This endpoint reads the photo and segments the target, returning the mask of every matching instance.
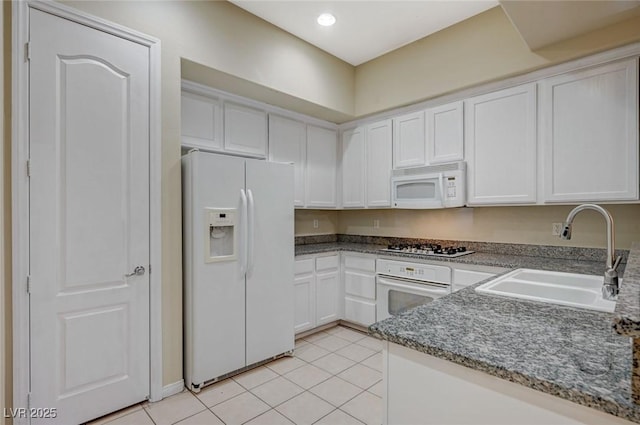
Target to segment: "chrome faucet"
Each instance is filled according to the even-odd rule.
[[[598,205],[592,204],[583,204],[574,208],[569,214],[563,226],[563,229],[560,235],[561,238],[567,240],[571,239],[572,229],[572,224],[575,217],[581,211],[588,209],[594,210],[602,214],[606,221],[607,241],[607,248],[606,269],[604,273],[604,280],[602,290],[603,298],[609,300],[616,300],[619,292],[619,286],[617,269],[621,260],[622,256],[615,257],[615,244],[614,225],[613,218],[607,210]]]

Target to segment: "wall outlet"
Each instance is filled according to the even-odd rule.
[[[552,235],[555,236],[560,236],[563,228],[563,223],[553,223],[552,226]]]
[[[380,226],[380,220],[376,219],[374,219],[373,222],[373,227],[375,228],[379,228]]]
[[[314,219],[313,222],[313,228],[317,229],[318,227],[319,229],[319,221],[318,219]]]

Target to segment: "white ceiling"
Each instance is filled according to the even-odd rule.
[[[234,4],[333,55],[355,66],[361,64],[482,12],[498,5],[498,0],[340,0],[328,1],[306,0],[229,0]],[[330,12],[336,16],[336,23],[331,27],[323,27],[316,23],[317,16],[325,12]]]

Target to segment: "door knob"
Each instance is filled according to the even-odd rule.
[[[145,268],[142,266],[137,266],[132,273],[126,274],[125,277],[137,276],[141,276],[145,274]]]

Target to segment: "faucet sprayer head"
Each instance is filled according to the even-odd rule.
[[[572,229],[572,224],[568,223],[564,223],[563,228],[560,234],[560,238],[562,239],[569,240],[571,239]]]

